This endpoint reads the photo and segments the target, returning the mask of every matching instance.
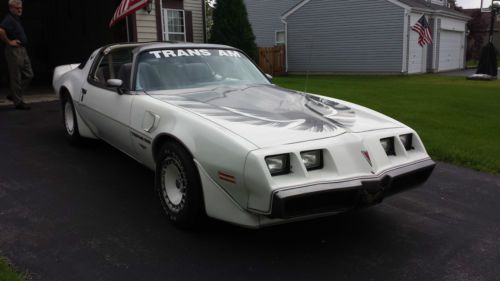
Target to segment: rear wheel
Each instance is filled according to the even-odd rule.
[[[182,145],[174,142],[168,142],[163,145],[157,160],[156,175],[155,185],[164,210],[171,222],[181,227],[192,228],[200,225],[205,217],[205,213],[201,183],[198,171],[191,156]]]
[[[62,100],[62,105],[63,121],[65,129],[66,137],[68,138],[69,142],[73,144],[77,144],[81,143],[82,138],[79,133],[78,125],[75,111],[73,103],[71,97],[66,94]]]

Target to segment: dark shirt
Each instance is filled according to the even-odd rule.
[[[10,13],[8,13],[0,24],[0,27],[6,31],[7,37],[11,40],[19,40],[24,47],[28,42],[27,37],[23,28],[19,17],[15,16]]]

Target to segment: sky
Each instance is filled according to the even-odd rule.
[[[481,4],[481,0],[457,0],[457,5],[462,7],[465,8],[479,8]],[[490,1],[491,3],[491,0]]]

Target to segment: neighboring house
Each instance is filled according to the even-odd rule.
[[[465,45],[466,23],[469,17],[447,7],[446,0],[306,0],[299,1],[286,0],[245,0],[250,21],[259,47],[267,47],[285,43],[287,52],[287,72],[296,73],[418,73],[444,71],[465,68]],[[433,45],[422,47],[417,44],[418,34],[410,29],[422,15],[426,15],[433,32]]]
[[[152,41],[165,41],[165,40],[201,43],[205,42],[204,13],[204,0],[152,0],[149,8],[149,12],[145,9],[140,10],[133,16],[131,30],[132,36],[131,41],[145,42]]]

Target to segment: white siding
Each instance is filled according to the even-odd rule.
[[[443,6],[445,5],[445,1],[443,0],[431,0],[433,4],[435,4]]]
[[[149,15],[144,9],[137,10],[136,14],[137,36],[137,42],[142,42],[157,41],[157,34],[156,17],[155,8],[153,3],[153,9]]]
[[[192,13],[193,38],[194,43],[202,43],[204,42],[204,38],[203,21],[203,13],[202,8],[203,10],[202,1],[200,0],[184,0],[184,10],[193,12]]]

